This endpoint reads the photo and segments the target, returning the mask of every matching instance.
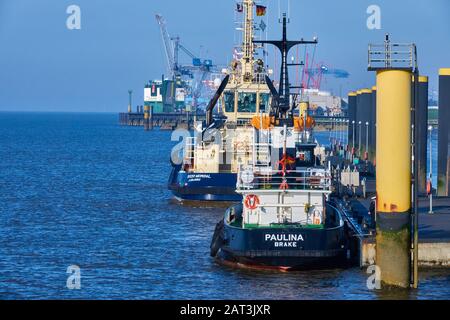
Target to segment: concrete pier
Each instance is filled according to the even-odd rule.
[[[450,267],[450,197],[435,198],[433,208],[435,214],[428,214],[429,208],[429,199],[426,197],[420,197],[419,202],[419,241],[418,250],[419,248],[418,258],[419,266],[424,267]],[[361,255],[361,266],[367,266],[373,264],[377,264],[376,257],[376,242],[374,236],[368,236],[361,241],[360,253]],[[357,211],[367,211],[369,208],[370,201],[365,199],[352,200],[352,206]]]

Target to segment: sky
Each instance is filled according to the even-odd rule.
[[[231,60],[235,40],[234,21],[236,0],[0,0],[0,111],[25,111],[112,112],[127,111],[128,89],[134,90],[134,104],[143,104],[143,86],[148,80],[160,78],[167,68],[159,29],[154,16],[158,13],[164,15],[170,35],[180,35],[184,45],[197,54],[212,59],[217,65],[225,65]],[[349,71],[349,79],[340,80],[327,77],[322,82],[323,88],[337,94],[375,85],[375,74],[367,71],[367,47],[369,43],[383,43],[385,33],[390,33],[393,42],[413,42],[417,44],[421,74],[430,76],[430,91],[438,89],[438,68],[450,66],[450,0],[317,0],[313,1],[297,0],[281,0],[261,0],[262,4],[267,5],[268,37],[279,39],[282,26],[278,25],[279,3],[281,12],[290,10],[290,23],[288,27],[288,37],[292,39],[318,37],[319,41],[315,56],[316,62],[323,62],[329,67]],[[81,10],[81,30],[69,30],[65,24],[69,15],[65,12],[70,5],[78,5]],[[381,30],[368,30],[366,23],[369,16],[366,11],[370,5],[379,5],[381,12]],[[267,63],[274,67],[275,57],[270,53]]]

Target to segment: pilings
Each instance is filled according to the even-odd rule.
[[[153,120],[153,106],[151,105],[147,106],[149,107],[149,112],[148,110],[149,118],[148,122],[149,124],[149,130],[153,130],[154,125]]]
[[[355,91],[348,94],[349,107],[348,112],[349,121],[348,134],[348,138],[349,144],[354,152],[356,157],[366,160],[375,161],[376,125],[376,86]]]
[[[369,121],[369,159],[375,166],[376,162],[376,127],[377,123],[376,116],[376,98],[377,90],[376,85],[372,87],[371,97]]]
[[[418,134],[418,140],[416,143],[418,150],[418,190],[419,194],[426,194],[427,165],[427,148],[428,126],[428,77],[424,76],[419,76],[418,100],[418,106],[417,110],[420,121],[417,126]]]
[[[150,129],[150,107],[149,105],[145,105],[144,108],[144,130],[147,131]]]
[[[356,155],[359,159],[361,155],[361,143],[363,142],[361,133],[363,120],[362,121],[363,116],[363,112],[362,95],[362,91],[358,89],[357,93],[356,102],[356,112],[355,131],[355,135],[356,135],[354,140],[355,142],[355,157]]]
[[[403,287],[409,287],[411,270],[411,233],[410,228],[411,204],[411,72],[397,69],[382,69],[377,71],[377,87],[376,108],[377,130],[376,144],[377,156],[377,175],[376,182],[377,198],[376,205],[377,209],[376,216],[376,243],[377,247],[376,262],[381,272],[381,281],[388,285]]]
[[[354,136],[356,120],[356,113],[357,93],[355,92],[350,92],[348,95],[348,118],[349,122],[348,129],[348,145],[352,148],[348,150],[350,151],[355,149],[352,149],[355,147],[353,142],[354,140]]]
[[[449,124],[450,114],[450,68],[443,68],[439,70],[439,102],[438,125],[438,151],[437,194],[439,196],[450,196],[450,138]]]
[[[358,121],[361,138],[359,149],[359,157],[365,160],[368,160],[369,144],[369,135],[370,133],[369,128],[371,125],[371,121],[370,117],[371,109],[372,97],[371,99],[372,89],[363,89],[359,92],[361,92],[359,101],[361,105],[358,105],[361,114],[360,118],[361,124],[360,126]]]

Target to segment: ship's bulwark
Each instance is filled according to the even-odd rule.
[[[225,244],[217,254],[217,259],[221,262],[226,262],[251,268],[258,268],[294,270],[306,268],[321,268],[343,266],[346,260],[346,245],[343,227],[328,229],[290,228],[282,228],[278,229],[268,228],[245,229],[232,227],[224,223],[223,231]]]

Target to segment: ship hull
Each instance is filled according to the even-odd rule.
[[[180,167],[173,167],[169,182],[169,188],[177,199],[191,201],[221,201],[228,202],[241,201],[243,197],[235,192],[237,175],[234,173],[190,173],[180,170]]]
[[[344,226],[326,229],[302,228],[265,228],[245,229],[232,226],[222,221],[217,225],[211,246],[211,255],[224,264],[243,268],[277,270],[283,271],[343,267],[347,262],[347,246]]]

